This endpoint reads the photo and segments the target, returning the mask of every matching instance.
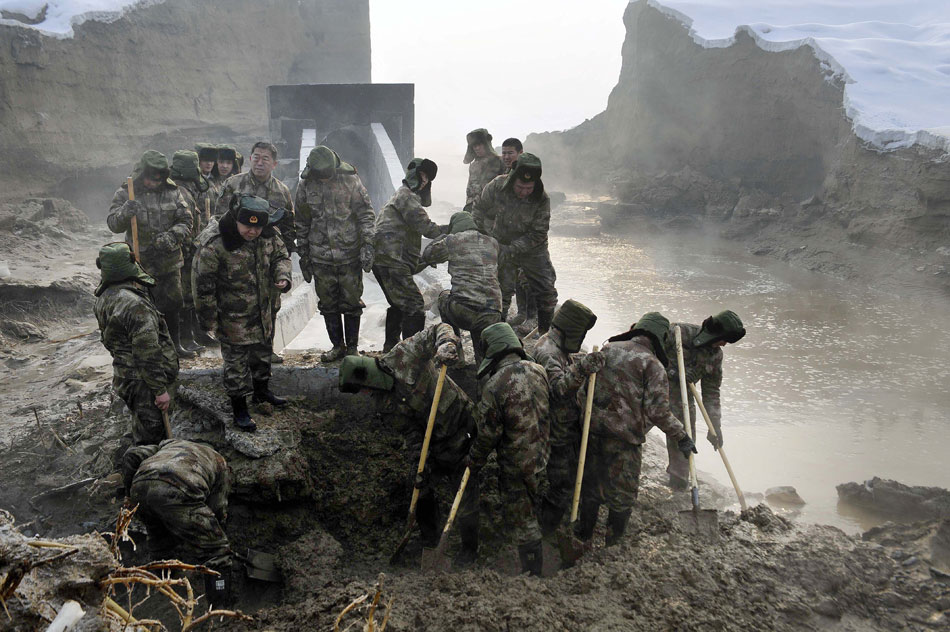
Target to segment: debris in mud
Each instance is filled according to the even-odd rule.
[[[876,514],[904,522],[945,518],[950,518],[950,491],[937,487],[907,486],[895,481],[875,477],[863,483],[852,482],[841,484],[836,487],[840,501]]]
[[[799,507],[806,504],[794,487],[788,486],[780,486],[767,489],[765,495],[766,501],[773,505],[781,507]]]

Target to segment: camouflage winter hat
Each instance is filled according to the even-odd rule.
[[[410,190],[419,194],[421,199],[421,204],[427,207],[431,205],[431,184],[436,177],[438,169],[437,165],[434,161],[424,158],[416,158],[412,159],[408,165],[406,176],[403,182]],[[420,190],[422,184],[419,176],[419,172],[427,174],[429,181],[429,185]]]
[[[472,214],[466,211],[460,211],[451,216],[449,224],[449,233],[454,234],[472,230],[477,230],[477,227],[473,218]]]
[[[362,387],[385,391],[390,391],[394,386],[394,378],[380,366],[376,358],[369,356],[345,356],[340,368],[339,390],[346,393],[357,393]]]
[[[202,179],[198,166],[199,156],[195,151],[181,150],[174,153],[173,157],[170,172],[172,179],[201,183]]]
[[[474,149],[474,145],[481,144],[485,146],[487,153],[491,154],[495,153],[491,144],[493,136],[484,128],[479,128],[469,132],[466,136],[467,148],[463,160],[463,164],[470,164],[476,157]]]
[[[177,185],[169,179],[170,171],[167,159],[165,155],[155,150],[147,150],[141,157],[135,166],[131,175],[136,182],[141,182],[143,176],[147,175],[151,178],[165,181],[170,188],[175,188]]]
[[[596,323],[597,317],[588,307],[573,299],[568,299],[558,309],[554,315],[551,324],[563,333],[563,349],[569,353],[575,353],[579,351],[586,334]]]
[[[120,468],[126,493],[130,490],[134,477],[139,468],[144,461],[157,453],[160,445],[151,444],[149,445],[139,445],[130,447],[124,454],[120,464]]]
[[[670,330],[670,323],[668,319],[658,312],[648,312],[641,317],[633,326],[631,332],[634,335],[645,335],[651,339],[655,354],[664,366],[669,366],[669,361],[665,351],[665,347]]]
[[[524,152],[519,157],[512,170],[508,175],[503,186],[503,190],[511,190],[516,180],[520,180],[523,182],[536,182],[535,188],[530,197],[534,199],[540,199],[543,194],[543,183],[541,179],[542,171],[542,164],[540,159],[532,153]]]
[[[480,342],[485,356],[478,368],[477,375],[480,378],[490,371],[500,358],[510,353],[516,353],[524,359],[528,357],[522,343],[509,324],[505,322],[500,322],[489,326],[482,331]]]
[[[194,150],[197,153],[199,161],[216,161],[218,156],[218,147],[209,143],[196,143]]]
[[[114,242],[104,245],[100,250],[95,263],[101,272],[101,281],[94,293],[98,297],[110,285],[126,280],[133,279],[148,286],[154,286],[156,282],[135,260],[129,245],[125,242]]]
[[[340,174],[354,174],[358,171],[353,166],[341,159],[337,153],[328,147],[321,145],[311,150],[308,156],[306,165],[300,175],[301,179],[305,180],[312,176],[317,179],[326,179],[337,173]]]
[[[698,347],[722,340],[728,343],[734,343],[741,339],[746,333],[741,320],[737,314],[730,310],[726,310],[704,320],[701,331],[692,339],[692,345]]]

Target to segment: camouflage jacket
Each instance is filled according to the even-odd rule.
[[[302,263],[310,261],[325,264],[339,264],[350,263],[359,259],[362,244],[373,244],[375,216],[369,196],[358,175],[338,174],[323,182],[312,178],[300,182],[295,197],[295,222],[298,248]]]
[[[506,169],[503,160],[497,154],[491,153],[486,153],[486,155],[480,158],[475,158],[469,165],[469,174],[468,183],[466,189],[466,206],[475,202],[485,186],[497,176],[505,173]]]
[[[499,176],[486,185],[474,205],[473,216],[480,230],[494,237],[514,255],[528,253],[547,246],[551,212],[549,195],[545,192],[537,202],[530,198],[522,199],[517,198],[513,191],[503,189],[506,180],[506,176]]]
[[[687,382],[694,384],[701,380],[700,390],[703,403],[715,427],[719,428],[721,421],[721,406],[720,389],[723,375],[722,371],[723,351],[721,347],[694,347],[691,342],[699,333],[702,328],[698,325],[683,323],[672,323],[665,351],[670,361],[670,368],[668,374],[670,385],[671,406],[678,411],[682,409],[682,403],[679,387],[678,367],[673,326],[680,325],[682,335],[684,362]],[[692,393],[688,397],[692,402]]]
[[[671,412],[669,405],[669,384],[665,368],[655,355],[649,337],[636,336],[629,340],[608,343],[602,349],[606,362],[605,367],[597,374],[591,419],[590,433],[613,438],[635,445],[642,444],[651,427],[656,426],[676,441],[686,435],[684,428]],[[579,407],[586,403],[586,383],[578,391],[577,400]]]
[[[164,185],[157,191],[148,191],[141,187],[136,192],[136,200],[144,206],[145,210],[137,215],[137,227],[140,250],[140,263],[147,272],[155,276],[163,276],[172,273],[183,266],[181,246],[192,237],[191,233],[193,220],[188,204],[178,188]],[[126,241],[131,247],[133,243],[131,227],[131,218],[121,216],[119,210],[129,199],[126,185],[122,185],[114,194],[106,224],[113,233],[126,232]],[[173,239],[175,245],[173,250],[162,249],[155,241],[163,233],[168,233]]]
[[[451,277],[451,292],[452,296],[475,309],[501,311],[501,293],[498,278],[498,264],[499,246],[494,238],[474,230],[468,230],[460,233],[444,235],[430,242],[421,256],[426,263],[434,264],[448,261],[448,270]]]
[[[166,439],[159,444],[159,450],[152,456],[142,461],[133,479],[133,484],[143,481],[162,481],[179,489],[192,499],[208,505],[217,516],[226,516],[227,498],[230,487],[228,466],[224,457],[207,445],[179,439]]]
[[[491,451],[496,449],[499,466],[509,472],[520,472],[526,481],[545,468],[549,451],[549,395],[548,382],[543,367],[529,360],[523,360],[514,352],[499,360],[494,371],[481,381],[481,398],[475,410],[476,438],[470,453],[474,461],[484,463]]]
[[[579,435],[581,428],[581,417],[583,408],[578,406],[576,397],[579,388],[587,382],[587,376],[580,370],[580,366],[573,357],[561,348],[563,334],[557,328],[551,328],[548,332],[540,337],[532,353],[534,360],[545,369],[550,386],[551,430],[551,441],[553,445],[563,445],[573,442]]]
[[[288,253],[295,252],[295,226],[293,198],[288,187],[282,182],[272,175],[263,183],[259,182],[250,172],[236,174],[228,178],[220,188],[215,215],[220,218],[229,210],[229,206],[234,195],[244,194],[257,196],[267,200],[272,208],[272,212],[279,208],[284,208],[285,212],[281,220],[276,224]]]
[[[421,446],[438,379],[440,367],[432,360],[437,348],[445,343],[461,344],[450,325],[440,323],[429,327],[402,341],[379,360],[395,378],[394,390],[380,395],[379,408],[381,413],[401,416],[409,422],[409,427],[399,429],[407,434],[409,444],[414,447]],[[466,393],[450,378],[446,376],[433,429],[432,442],[436,444],[456,438],[460,433],[471,432],[471,417],[467,413],[472,409],[472,402]]]
[[[410,266],[413,270],[419,265],[422,235],[432,239],[442,234],[442,229],[430,219],[425,209],[421,204],[420,196],[403,184],[393,195],[377,216],[375,228],[375,259],[378,264],[384,266]]]
[[[233,213],[229,212],[218,222],[212,222],[201,234],[192,272],[196,313],[201,327],[206,331],[217,331],[223,340],[235,346],[268,342],[273,336],[273,303],[280,295],[274,283],[284,280],[289,282],[284,292],[289,291],[291,279],[291,263],[288,253],[276,231],[268,226],[256,240],[246,242],[238,232]]]
[[[192,253],[194,249],[193,245],[200,234],[208,224],[216,209],[217,196],[214,188],[210,186],[207,191],[202,192],[194,181],[182,180],[175,180],[186,201],[193,218],[192,227]]]
[[[113,357],[114,377],[125,379],[136,379],[144,381],[154,395],[161,395],[176,380],[179,368],[178,359],[165,322],[155,306],[146,287],[132,280],[109,285],[96,300],[94,311],[99,325],[102,343]]]

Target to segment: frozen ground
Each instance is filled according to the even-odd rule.
[[[651,5],[682,20],[689,28],[694,40],[706,48],[731,46],[737,30],[745,30],[766,50],[784,50],[810,45],[826,66],[829,76],[839,76],[846,81],[844,106],[858,136],[879,148],[894,149],[916,143],[947,150],[950,146],[950,117],[945,106],[950,99],[950,8],[944,0],[770,0],[759,2],[740,0],[647,0]]]

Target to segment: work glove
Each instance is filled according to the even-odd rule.
[[[415,488],[422,489],[429,487],[431,478],[431,469],[427,461],[422,471],[423,472],[417,472],[418,464],[417,462],[413,464],[410,474],[410,485]]]
[[[677,448],[683,455],[684,457],[688,459],[691,453],[696,454],[698,451],[692,439],[687,435],[678,441]]]
[[[458,361],[458,350],[456,344],[453,342],[445,342],[437,348],[435,355],[436,362],[440,365],[454,366]]]
[[[371,271],[373,266],[375,253],[374,248],[371,244],[364,244],[360,250],[360,261],[362,270],[367,273]]]
[[[169,232],[163,232],[157,236],[154,243],[157,248],[165,252],[171,252],[178,249],[179,246],[174,236]]]
[[[605,366],[606,359],[603,353],[599,351],[597,351],[585,355],[579,362],[581,370],[587,375],[590,375],[599,371]]]
[[[470,453],[464,457],[461,464],[463,468],[468,468],[470,471],[470,475],[473,476],[477,474],[482,468],[486,463],[483,461],[476,461],[471,455]]]
[[[707,431],[707,439],[715,450],[717,450],[721,448],[723,444],[723,437],[721,427],[721,425],[715,428],[715,435],[711,432]]]
[[[144,211],[145,209],[144,205],[137,200],[128,200],[120,207],[119,211],[123,219],[129,219]]]
[[[313,278],[313,274],[310,265],[309,261],[300,260],[300,266],[301,272],[305,282],[310,283]]]

